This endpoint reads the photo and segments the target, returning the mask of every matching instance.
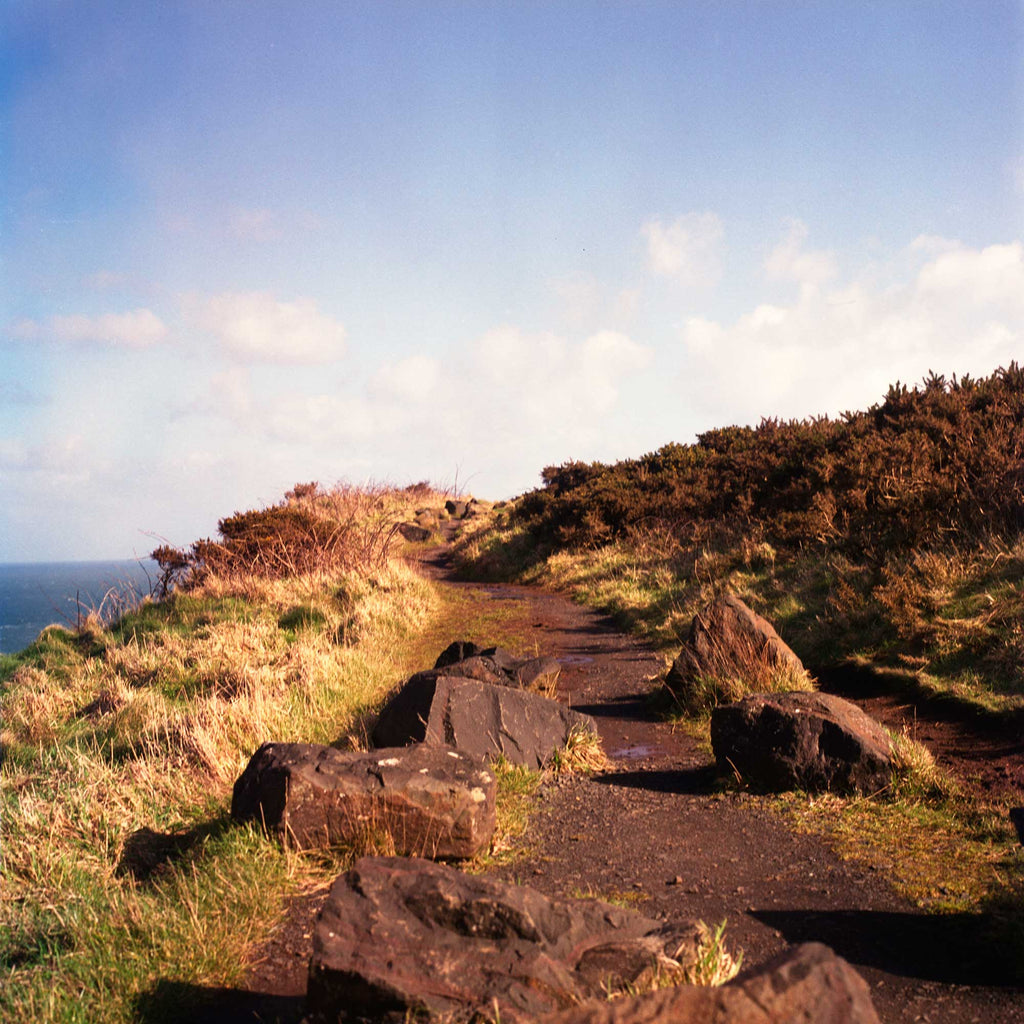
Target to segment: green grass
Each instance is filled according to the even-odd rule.
[[[0,1019],[99,1022],[133,1020],[137,1003],[165,982],[201,987],[237,984],[246,968],[250,945],[266,937],[286,898],[310,884],[325,884],[340,867],[338,857],[303,858],[226,819],[232,784],[257,746],[266,739],[341,742],[395,683],[423,665],[415,661],[419,632],[441,608],[434,588],[398,564],[366,579],[344,612],[359,620],[361,640],[353,645],[336,644],[332,630],[343,613],[331,599],[345,578],[245,583],[247,594],[216,585],[138,609],[107,630],[92,622],[79,635],[51,627],[22,653],[4,659],[1,704],[4,756],[0,774],[0,812],[4,825],[0,890]],[[146,828],[180,850],[145,882],[118,868],[133,836]],[[323,607],[325,620],[293,614],[294,608]]]

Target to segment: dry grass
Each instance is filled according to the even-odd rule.
[[[590,773],[604,771],[609,767],[610,763],[602,747],[600,737],[593,730],[579,726],[573,726],[567,736],[565,746],[552,754],[546,765],[547,769],[557,774],[564,773]]]
[[[738,974],[742,965],[742,952],[734,956],[727,949],[724,939],[726,924],[725,920],[712,930],[702,921],[697,923],[698,936],[695,951],[689,941],[684,942],[672,956],[662,955],[633,982],[608,992],[609,998],[640,995],[659,990],[684,985],[717,986],[725,984]]]
[[[411,668],[419,632],[439,610],[437,591],[400,562],[276,579],[208,575],[204,582],[159,604],[146,603],[107,628],[91,620],[77,633],[51,627],[21,654],[7,658],[0,699],[4,759],[0,773],[3,831],[0,895],[0,960],[5,972],[0,1018],[48,1021],[121,1021],[134,1019],[158,977],[201,985],[234,983],[244,969],[249,940],[266,934],[286,894],[323,881],[339,864],[337,857],[307,858],[229,823],[226,812],[233,782],[256,747],[265,740],[339,741]],[[138,881],[122,864],[128,840],[146,828],[175,850],[149,881]],[[380,837],[366,836],[365,848],[381,851]]]

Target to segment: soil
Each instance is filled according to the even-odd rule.
[[[447,582],[448,586],[471,587],[477,600],[508,603],[526,649],[560,659],[559,698],[594,717],[612,766],[600,774],[557,776],[542,786],[525,840],[525,853],[495,875],[533,886],[548,895],[596,895],[628,902],[647,916],[725,922],[728,949],[743,951],[743,965],[754,968],[792,943],[821,940],[853,964],[868,982],[883,1022],[981,1022],[995,1024],[1024,1021],[1024,989],[1005,982],[999,962],[977,954],[986,948],[986,922],[974,914],[927,915],[898,895],[881,874],[858,862],[841,860],[820,838],[796,832],[759,797],[721,786],[709,751],[684,731],[654,716],[647,696],[665,667],[662,659],[634,638],[617,631],[607,619],[556,594],[525,587]],[[313,922],[325,892],[292,901],[277,929],[256,952],[242,989],[205,991],[209,1021],[300,1021]],[[976,723],[948,720],[883,693],[851,693],[871,687],[837,675],[826,687],[844,692],[886,723],[904,720],[969,784],[989,791],[1024,790],[1024,752],[1020,738],[987,732]],[[432,575],[445,577],[444,550],[432,554],[423,568]]]

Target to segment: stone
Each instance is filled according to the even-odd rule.
[[[529,689],[552,690],[557,680],[561,666],[556,659],[549,657],[538,657],[530,659],[516,659],[506,650],[498,646],[485,648],[471,641],[454,641],[439,655],[434,669],[446,669],[446,675],[462,676],[497,685],[511,685]]]
[[[695,962],[701,929],[694,921],[668,925],[595,899],[551,899],[534,890],[417,859],[366,857],[335,881],[315,926],[306,1005],[314,1020],[387,1022],[408,1020],[469,1021],[481,1013],[507,1024],[537,1020],[539,1016],[603,994],[603,987],[628,985],[664,956],[689,964]]]
[[[453,519],[459,519],[464,518],[469,507],[468,501],[450,499],[445,502],[445,509]]]
[[[711,739],[717,763],[722,771],[735,771],[755,788],[774,791],[800,788],[812,793],[821,791],[874,793],[890,785],[893,767],[891,741],[882,726],[855,705],[836,696],[821,693],[789,692],[774,694],[752,694],[735,703],[714,708],[711,718]]]
[[[470,658],[476,657],[482,654],[484,649],[473,641],[466,641],[454,641],[445,648],[435,661],[434,668],[439,669],[444,668]]]
[[[598,732],[592,719],[548,698],[509,686],[498,685],[449,674],[450,668],[418,673],[409,679],[384,707],[373,730],[372,739],[375,746],[392,747],[415,743],[456,748],[476,757],[491,758],[502,755],[513,763],[535,769],[542,768],[555,751],[564,748],[573,729]]]
[[[848,963],[823,944],[809,943],[793,947],[754,971],[747,972],[721,987],[681,986],[612,1001],[592,1002],[539,1019],[545,1024],[751,1024],[779,1024],[802,1021],[818,1024],[880,1024],[867,983]]]
[[[795,681],[808,676],[798,657],[781,638],[769,622],[751,609],[738,596],[727,594],[719,597],[693,618],[686,643],[667,674],[666,685],[675,693],[685,695],[690,680],[700,675],[748,677],[756,688],[758,678],[769,672],[783,671],[791,675]]]
[[[259,821],[268,832],[303,849],[339,844],[377,841],[402,853],[442,859],[471,858],[488,847],[495,828],[495,778],[481,761],[461,752],[443,748],[405,747],[364,752],[343,752],[327,746],[297,743],[266,743],[258,749],[235,784],[231,812],[236,821]]]
[[[405,540],[412,542],[423,542],[430,538],[432,531],[426,527],[413,523],[401,523],[398,527],[398,531]]]

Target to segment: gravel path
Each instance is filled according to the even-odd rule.
[[[664,667],[661,659],[631,637],[616,631],[604,617],[558,596],[531,588],[447,582],[443,585],[471,588],[475,601],[505,602],[525,651],[538,651],[562,661],[558,698],[595,717],[612,768],[598,775],[558,777],[542,787],[526,838],[527,853],[496,875],[533,886],[548,895],[596,895],[626,900],[650,917],[700,918],[711,924],[727,921],[726,940],[730,950],[742,949],[745,966],[756,966],[792,942],[822,940],[855,965],[869,983],[882,1021],[974,1022],[996,1024],[1024,1021],[1024,990],[990,983],[983,970],[963,966],[979,923],[968,915],[926,916],[896,894],[881,876],[858,864],[840,860],[821,840],[794,832],[757,797],[716,787],[711,755],[688,734],[652,717],[644,698]],[[211,993],[210,1021],[293,1021],[300,1020],[312,923],[323,894],[292,902],[280,926],[258,952],[243,990]],[[435,554],[424,568],[435,577],[445,576],[443,554]],[[486,642],[488,637],[451,637]]]

